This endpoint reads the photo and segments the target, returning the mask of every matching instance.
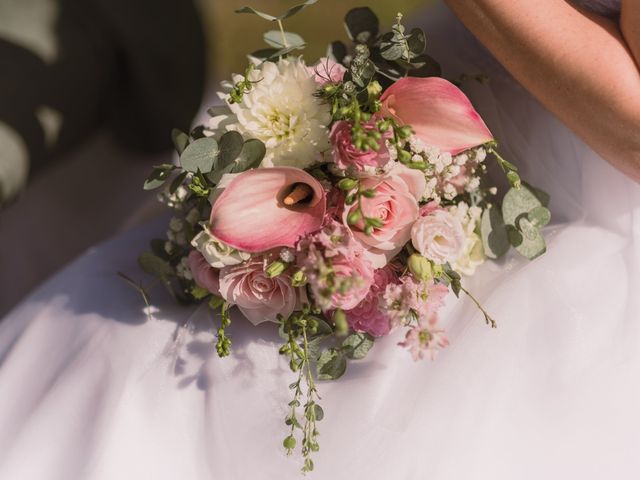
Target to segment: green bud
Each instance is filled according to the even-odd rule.
[[[433,270],[431,262],[421,255],[417,253],[413,253],[409,258],[407,263],[410,271],[417,279],[424,281],[430,281],[433,277]]]
[[[520,177],[515,171],[511,170],[507,173],[507,178],[512,187],[519,189],[521,186],[521,181]]]
[[[373,80],[375,81],[371,81],[367,87],[367,91],[369,96],[371,97],[375,97],[379,96],[382,92],[382,88],[381,84],[377,81]]]
[[[347,223],[350,225],[355,225],[361,218],[361,214],[359,210],[355,210],[348,215],[347,219]]]
[[[399,148],[397,149],[398,159],[401,163],[406,164],[410,162],[412,157],[411,153],[405,150]]]
[[[345,204],[348,205],[352,205],[355,203],[356,199],[357,198],[355,194],[349,194],[345,199]]]
[[[276,260],[266,267],[265,272],[269,278],[273,278],[278,276],[282,274],[287,268],[287,264],[280,260]]]
[[[307,281],[307,278],[305,274],[302,270],[297,270],[293,275],[291,280],[293,288],[294,287],[300,287],[306,285]]]
[[[375,190],[371,189],[367,189],[360,192],[361,195],[367,198],[374,198],[376,194]]]
[[[390,127],[390,122],[387,120],[383,120],[379,122],[378,122],[377,126],[380,131],[382,132],[386,132]]]
[[[358,181],[355,179],[350,178],[346,177],[348,178],[344,178],[338,182],[338,186],[341,190],[346,191],[352,190],[353,189],[358,185]]]
[[[335,325],[335,330],[337,335],[347,335],[349,328],[345,312],[341,309],[336,309],[333,315],[333,321]]]
[[[289,436],[288,436],[284,439],[283,444],[284,448],[289,452],[295,449],[297,443],[295,438],[291,435]]]
[[[370,236],[373,234],[374,227],[373,226],[369,224],[370,225],[366,225],[364,231],[365,235]]]
[[[407,125],[400,127],[397,132],[400,138],[405,139],[410,137],[413,132],[412,131],[411,127]]]
[[[425,162],[421,161],[411,161],[406,164],[406,166],[412,169],[420,170],[424,170],[427,168],[427,164]]]

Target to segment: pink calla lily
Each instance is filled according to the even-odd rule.
[[[423,78],[413,77],[406,77],[397,81],[386,90],[381,97],[383,115],[390,116],[403,125],[409,125],[414,129],[415,133],[424,143],[454,155],[492,140],[493,136],[482,119],[463,92],[449,81],[436,77]]]
[[[326,209],[325,193],[320,183],[313,177],[301,169],[290,167],[279,167],[249,170],[235,177],[213,204],[210,220],[210,232],[221,241],[237,249],[253,253],[266,251],[276,247],[294,247],[299,238],[321,227]],[[296,187],[302,186],[308,194],[293,205],[285,204],[285,200]]]

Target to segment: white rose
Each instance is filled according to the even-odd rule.
[[[412,245],[425,257],[433,261],[437,264],[442,264],[456,261],[463,251],[465,246],[466,235],[459,220],[448,212],[444,210],[437,210],[428,215],[420,218],[414,223],[411,232]]]
[[[250,253],[240,251],[223,243],[211,234],[205,225],[205,229],[194,237],[191,243],[203,256],[208,263],[214,268],[220,269],[226,266],[236,265],[242,263],[250,258]]]

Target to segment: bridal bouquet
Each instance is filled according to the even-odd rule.
[[[370,8],[357,8],[346,14],[345,25],[354,45],[332,42],[326,57],[308,64],[300,53],[306,42],[298,35],[284,30],[283,21],[317,1],[309,0],[277,16],[246,7],[237,12],[257,15],[279,27],[263,34],[268,47],[250,54],[246,71],[221,85],[221,105],[210,109],[211,120],[188,133],[174,131],[173,138],[180,163],[156,166],[144,185],[146,189],[163,188],[159,198],[175,211],[165,239],[156,239],[138,261],[143,269],[154,275],[182,302],[206,302],[219,318],[215,348],[221,358],[232,353],[232,338],[226,333],[235,307],[252,323],[271,322],[283,338],[280,354],[287,356],[291,370],[296,373],[285,420],[287,432],[283,447],[290,453],[300,444],[305,472],[313,469],[311,454],[319,448],[317,422],[324,418],[315,381],[336,379],[344,374],[348,362],[364,358],[377,340],[400,328],[407,332],[400,344],[416,359],[433,356],[448,343],[438,323],[438,313],[448,292],[469,294],[491,326],[496,324],[462,285],[460,277],[471,275],[485,259],[501,257],[511,246],[530,259],[543,253],[546,245],[539,230],[550,220],[546,195],[521,181],[515,167],[498,154],[493,136],[460,88],[441,77],[437,62],[425,53],[425,33],[419,29],[406,30],[399,14],[390,32],[380,33],[378,20]],[[485,174],[490,157],[502,168],[511,186],[501,200]]]

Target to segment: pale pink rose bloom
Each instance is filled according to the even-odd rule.
[[[454,155],[468,149],[491,141],[493,136],[480,116],[475,110],[469,100],[460,89],[448,81],[438,77],[421,78],[415,77],[405,77],[392,84],[381,97],[383,115],[392,117],[401,124],[410,125],[419,138],[427,145],[436,147],[445,152],[449,152]]]
[[[466,239],[465,233],[460,221],[446,210],[437,210],[428,215],[420,218],[414,223],[411,232],[411,238],[413,246],[426,258],[438,264],[443,264],[447,262],[454,262],[463,253]]]
[[[422,360],[427,354],[433,361],[438,351],[449,345],[449,342],[445,335],[445,331],[437,327],[437,317],[434,313],[426,320],[410,328],[407,333],[404,341],[398,343],[398,345],[407,348],[415,361]]]
[[[326,209],[325,191],[320,183],[312,176],[301,169],[290,167],[274,167],[248,170],[234,177],[213,204],[210,219],[210,232],[222,242],[239,250],[252,253],[263,252],[279,247],[294,247],[299,238],[320,228],[323,222]],[[312,192],[310,198],[290,206],[284,204],[284,200],[296,184],[306,184]]]
[[[334,162],[340,169],[358,172],[364,171],[366,167],[381,168],[385,166],[390,160],[389,152],[386,146],[386,138],[392,136],[390,132],[382,137],[379,142],[380,147],[378,151],[371,149],[364,151],[353,145],[352,140],[352,123],[345,121],[338,121],[333,126],[330,133],[330,139],[332,146],[332,157]],[[375,128],[375,122],[370,122],[362,125],[367,130],[371,130]]]
[[[366,235],[364,231],[365,226],[362,220],[354,225],[349,227],[358,241],[362,243],[366,250],[367,255],[375,268],[381,268],[398,253],[409,240],[411,236],[411,227],[418,217],[419,213],[418,203],[426,188],[426,181],[423,173],[417,170],[411,169],[397,163],[391,170],[382,176],[363,176],[360,180],[362,188],[375,190],[375,198],[362,198],[362,209],[365,216],[380,219],[384,223],[382,227],[373,229],[372,235]],[[347,217],[357,206],[345,206],[343,214],[343,223],[348,226]]]
[[[344,66],[327,57],[321,57],[316,65],[309,67],[307,67],[309,71],[314,77],[317,83],[321,85],[330,84],[336,84],[342,81],[346,70]]]
[[[369,261],[361,254],[350,259],[342,255],[332,258],[331,263],[336,278],[339,283],[343,279],[351,281],[351,288],[347,291],[343,293],[337,292],[332,295],[330,309],[340,308],[344,310],[349,310],[354,308],[366,297],[370,290],[373,280],[373,270]]]
[[[237,306],[247,319],[255,325],[267,321],[276,322],[279,314],[286,318],[301,307],[306,297],[303,288],[294,288],[291,284],[291,277],[285,273],[273,278],[269,278],[264,271],[265,265],[265,259],[261,257],[255,257],[243,264],[227,267],[220,270],[220,295],[229,302]]]
[[[381,296],[385,291],[388,284],[397,282],[398,278],[395,272],[388,266],[374,271],[374,281],[366,297],[354,308],[345,312],[349,326],[356,332],[365,332],[375,337],[387,335],[391,330],[391,319],[381,308]]]
[[[219,271],[210,266],[202,254],[196,250],[192,250],[187,257],[188,266],[192,274],[194,280],[197,285],[215,295],[219,295]]]

